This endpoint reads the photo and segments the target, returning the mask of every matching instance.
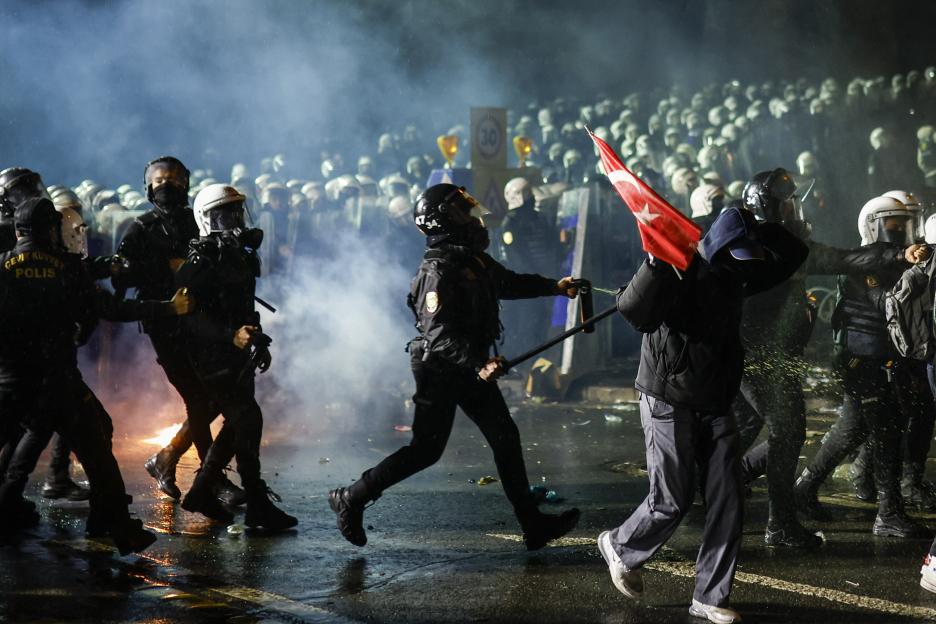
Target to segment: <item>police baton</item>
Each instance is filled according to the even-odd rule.
[[[615,305],[607,309],[579,324],[569,329],[539,346],[516,357],[507,361],[504,365],[504,369],[508,370],[525,361],[549,349],[575,334],[581,332],[590,333],[594,331],[594,325],[598,322],[614,314],[617,310],[617,306]]]
[[[617,310],[616,305],[609,308],[595,315],[593,305],[592,292],[596,291],[608,294],[616,294],[616,292],[601,288],[593,287],[589,280],[579,279],[572,282],[580,290],[578,295],[581,323],[567,330],[561,334],[538,346],[504,363],[504,369],[507,370],[549,349],[575,334],[580,332],[587,333],[593,333],[597,322],[614,314]]]

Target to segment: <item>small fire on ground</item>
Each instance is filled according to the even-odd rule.
[[[151,437],[143,439],[140,442],[160,447],[164,447],[168,445],[182,424],[183,423],[176,423],[159,430]]]

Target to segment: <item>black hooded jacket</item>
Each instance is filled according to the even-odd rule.
[[[717,262],[710,264],[697,254],[681,280],[669,264],[645,261],[628,286],[617,297],[617,307],[621,314],[639,331],[644,333],[636,385],[638,391],[678,407],[707,412],[724,412],[729,408],[739,388],[743,369],[744,353],[739,332],[744,298],[769,289],[789,278],[807,257],[808,247],[780,225],[762,224],[757,229],[758,240],[767,251],[765,260],[756,260],[760,269],[745,281]]]

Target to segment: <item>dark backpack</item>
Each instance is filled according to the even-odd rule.
[[[902,356],[917,360],[929,360],[936,352],[936,341],[933,334],[934,318],[934,298],[931,284],[936,273],[936,259],[932,258],[925,263],[917,264],[906,270],[891,290],[887,293],[885,303],[885,315],[888,333],[898,353]]]

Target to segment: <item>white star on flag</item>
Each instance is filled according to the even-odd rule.
[[[642,210],[634,213],[635,218],[641,223],[645,225],[649,226],[652,221],[662,215],[650,211],[648,204],[645,204]]]

